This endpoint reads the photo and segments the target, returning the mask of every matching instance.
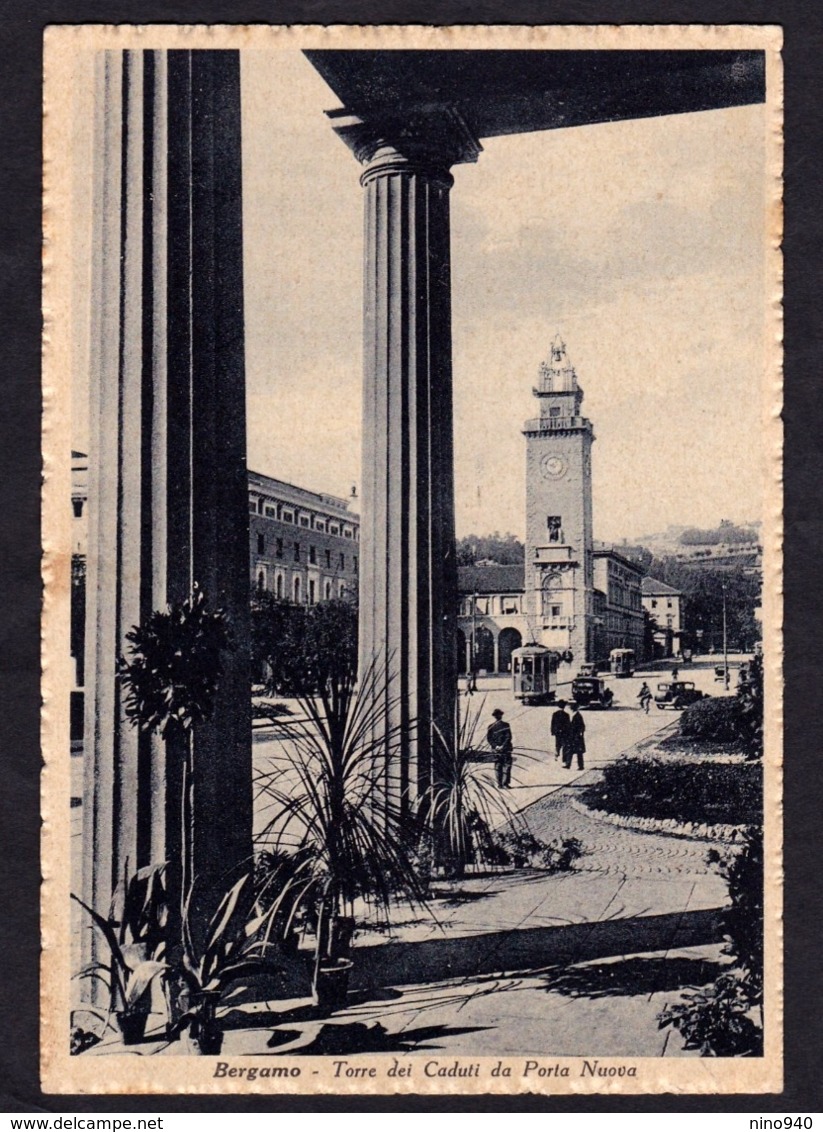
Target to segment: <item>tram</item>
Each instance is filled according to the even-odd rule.
[[[530,643],[512,651],[512,688],[515,699],[533,705],[550,703],[554,698],[557,679],[556,671],[559,658],[556,652],[535,643]]]
[[[630,649],[614,649],[610,651],[609,666],[611,674],[620,677],[630,677],[634,675],[636,661],[635,652]]]

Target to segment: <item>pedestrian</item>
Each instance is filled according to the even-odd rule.
[[[672,669],[671,676],[673,681],[677,681],[679,676],[679,667],[675,664]]]
[[[504,712],[498,708],[493,711],[494,722],[489,725],[487,732],[487,740],[495,755],[495,766],[498,787],[502,789],[510,789],[513,758],[513,741],[511,727],[503,719]]]
[[[568,705],[572,712],[566,741],[563,752],[563,764],[566,769],[570,769],[573,756],[577,757],[577,770],[584,770],[584,761],[583,756],[586,750],[585,739],[585,723],[576,703],[572,702]]]
[[[644,681],[639,691],[638,696],[640,703],[640,708],[647,714],[649,713],[650,705],[652,698],[652,694],[646,682]]]
[[[569,726],[570,718],[566,711],[566,701],[562,699],[557,701],[555,710],[552,715],[550,723],[550,734],[554,737],[556,750],[555,759],[559,758],[562,752]]]

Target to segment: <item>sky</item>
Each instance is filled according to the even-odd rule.
[[[757,106],[488,139],[476,164],[455,167],[451,196],[457,535],[510,531],[522,537],[525,524],[525,419],[537,414],[531,389],[554,334],[561,333],[585,394],[583,411],[594,423],[593,482],[595,537],[610,541],[662,530],[669,524],[713,526],[722,518],[743,521],[760,518],[762,507],[761,389],[764,345],[764,107]],[[305,58],[297,52],[250,50],[242,54],[244,213],[248,462],[253,469],[312,489],[346,496],[360,481],[363,205],[357,164],[322,113],[339,103]],[[75,444],[84,444],[83,410],[75,401]],[[77,347],[75,386],[83,390],[83,343]]]

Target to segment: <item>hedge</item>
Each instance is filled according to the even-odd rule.
[[[728,742],[742,739],[741,714],[738,700],[732,697],[702,699],[685,709],[680,722],[680,732],[683,737]]]
[[[672,762],[655,759],[628,758],[619,760],[605,767],[600,782],[585,789],[581,798],[589,807],[627,816],[673,819],[682,823],[729,824],[759,824],[762,820],[762,765],[757,762],[726,763],[696,762]]]

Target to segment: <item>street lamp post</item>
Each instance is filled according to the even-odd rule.
[[[721,584],[722,591],[723,613],[723,648],[724,670],[724,687],[727,692],[730,684],[729,676],[728,654],[727,641],[727,616],[726,593],[726,584],[724,579]]]

